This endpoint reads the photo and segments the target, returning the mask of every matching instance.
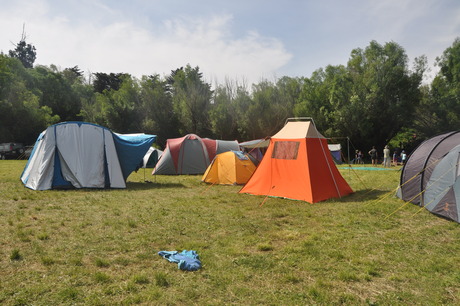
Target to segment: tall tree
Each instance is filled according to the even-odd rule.
[[[286,118],[291,116],[292,112],[292,100],[288,97],[284,96],[277,85],[267,80],[263,80],[257,84],[253,84],[252,89],[252,103],[249,107],[248,112],[249,120],[252,125],[253,139],[271,136],[276,132],[284,125]]]
[[[350,84],[346,84],[346,78],[347,72],[343,66],[327,66],[325,69],[321,68],[313,72],[310,78],[304,80],[298,100],[294,108],[294,114],[299,117],[309,117],[313,118],[319,130],[324,134],[330,136],[336,134],[335,128],[337,129],[341,122],[340,118],[336,114],[339,112],[342,105],[347,103],[349,99],[348,95],[343,92],[350,88]]]
[[[83,83],[84,78],[83,75],[83,71],[77,66],[66,68],[61,73],[64,79],[70,84],[81,83],[79,84]]]
[[[349,114],[355,114],[354,131],[350,135],[359,146],[364,147],[376,146],[383,147],[390,139],[394,137],[401,128],[409,125],[413,114],[421,98],[419,89],[426,66],[426,57],[417,58],[412,72],[408,67],[408,58],[403,48],[395,42],[389,42],[382,46],[373,40],[365,50],[359,49],[353,50],[348,64],[348,68],[353,84],[353,91],[350,104],[344,105],[359,105],[360,109],[350,109]]]
[[[52,110],[46,106],[40,106],[39,101],[39,96],[35,93],[33,89],[29,89],[30,84],[33,84],[31,76],[18,59],[10,58],[0,54],[0,142],[8,142],[13,141],[28,144],[33,144],[40,132],[50,124],[55,123],[59,120],[58,116],[52,114]]]
[[[210,136],[210,126],[208,112],[212,95],[211,86],[203,80],[203,76],[198,67],[192,68],[189,64],[184,68],[178,69],[172,72],[169,82],[171,89],[174,109],[182,126],[181,125],[180,131],[182,134],[193,133],[203,136]]]
[[[213,135],[220,139],[239,139],[239,123],[237,111],[237,105],[235,101],[239,85],[237,82],[233,82],[227,79],[225,83],[217,86],[213,94],[213,101],[211,104],[209,114]]]
[[[125,76],[122,81],[120,88],[117,90],[113,89],[109,90],[105,90],[101,93],[96,93],[96,103],[100,104],[102,122],[97,122],[119,133],[128,133],[139,132],[141,129],[141,121],[138,115],[138,110],[140,105],[139,86],[136,81],[130,76]]]
[[[100,93],[101,93],[105,90],[115,90],[115,91],[119,89],[123,81],[124,76],[125,77],[130,75],[122,73],[111,73],[109,74],[105,73],[99,72],[93,74],[95,78],[94,77],[93,83],[94,91]]]
[[[363,150],[374,145],[382,147],[399,132],[401,128],[410,126],[413,113],[421,98],[419,87],[426,67],[426,60],[424,56],[417,58],[411,72],[408,67],[408,58],[403,48],[396,43],[392,42],[381,45],[373,41],[364,50],[359,48],[353,50],[347,66],[328,66],[324,69],[319,69],[313,73],[311,78],[305,80],[299,100],[295,107],[295,115],[313,117],[319,128],[326,136],[348,136],[358,148]]]
[[[175,138],[180,136],[178,129],[178,123],[176,115],[173,108],[171,93],[169,92],[167,80],[161,79],[159,75],[152,75],[150,76],[144,76],[140,83],[140,95],[141,105],[139,111],[139,118],[141,118],[142,125],[142,129],[144,132],[157,135],[156,143],[163,147],[164,147],[168,138]]]
[[[33,68],[33,65],[36,59],[36,49],[33,45],[26,43],[26,36],[24,28],[23,27],[23,32],[20,40],[16,45],[15,49],[13,50],[9,50],[9,56],[11,57],[18,58],[21,62],[25,68]]]
[[[34,86],[36,91],[40,98],[40,106],[47,106],[51,108],[54,114],[58,115],[62,121],[68,121],[77,120],[81,107],[81,101],[78,93],[74,91],[71,83],[66,79],[62,73],[53,71],[53,69],[45,66],[36,66],[30,73],[34,76]]]
[[[256,135],[254,133],[251,122],[252,119],[249,115],[249,111],[250,107],[253,102],[248,89],[244,83],[236,86],[236,90],[234,100],[236,116],[238,124],[238,135],[237,139],[242,140],[251,140],[256,139]],[[263,135],[259,137],[264,137]]]
[[[304,78],[295,78],[284,76],[276,81],[276,86],[278,93],[280,107],[285,111],[280,115],[285,116],[285,119],[294,115],[294,107],[299,99],[304,81]]]
[[[441,56],[437,58],[437,64],[440,69],[438,73],[431,83],[431,89],[428,95],[428,99],[425,100],[424,108],[420,109],[420,112],[432,118],[430,122],[432,133],[438,133],[460,129],[460,38],[457,38],[450,47],[445,50]]]

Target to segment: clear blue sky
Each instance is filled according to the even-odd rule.
[[[398,43],[405,49],[410,61],[421,55],[427,55],[432,75],[437,71],[433,64],[436,58],[460,36],[460,0],[323,0],[319,1],[303,0],[234,0],[230,1],[206,0],[135,0],[127,1],[93,0],[0,0],[0,51],[7,53],[19,41],[24,23],[28,42],[37,48],[36,64],[49,65],[54,64],[62,69],[78,65],[85,73],[96,72],[126,72],[138,77],[153,74],[167,75],[171,70],[187,65],[199,66],[207,81],[221,83],[228,79],[249,84],[258,82],[262,79],[273,81],[285,75],[310,77],[312,72],[328,65],[346,65],[353,48],[365,48],[373,39],[382,44],[391,41]]]

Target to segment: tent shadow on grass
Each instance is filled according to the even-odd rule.
[[[183,188],[187,187],[183,184],[179,183],[160,183],[145,181],[147,182],[127,182],[127,187],[131,190],[142,190],[157,189],[178,188]]]
[[[370,201],[377,200],[382,196],[388,194],[388,191],[381,190],[367,189],[362,189],[364,190],[359,190],[354,192],[354,193],[340,199],[337,199],[337,201],[344,202],[365,202]]]

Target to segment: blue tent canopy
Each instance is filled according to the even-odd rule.
[[[113,134],[115,144],[119,158],[123,174],[125,181],[129,175],[134,171],[138,170],[143,160],[144,156],[151,146],[156,139],[156,135],[140,134]]]

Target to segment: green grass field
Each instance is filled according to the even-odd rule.
[[[200,182],[201,176],[153,176],[142,170],[128,177],[128,188],[121,190],[71,190],[31,191],[18,180],[26,161],[0,161],[0,305],[49,305],[180,304],[220,305],[224,304],[311,305],[460,305],[460,224],[441,219],[414,205],[405,203],[394,196],[400,171],[368,171],[340,170],[356,193],[347,197],[314,204],[271,197],[260,207],[265,197],[239,194],[240,186],[209,186]],[[156,254],[159,250],[197,250],[204,267],[196,272],[184,272]]]

